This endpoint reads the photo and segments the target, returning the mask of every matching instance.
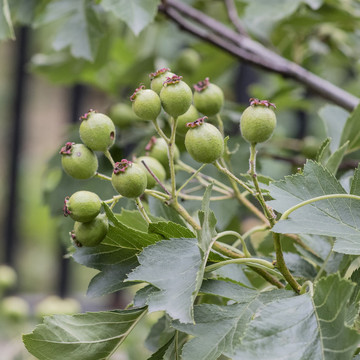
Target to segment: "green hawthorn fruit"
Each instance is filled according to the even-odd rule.
[[[161,163],[156,159],[152,157],[148,156],[143,156],[136,159],[136,162],[143,167],[144,172],[145,171],[147,178],[147,188],[150,189],[154,187],[157,183],[156,181],[143,164],[142,162],[143,160],[146,164],[158,179],[162,182],[164,181],[166,177],[166,173],[165,169]]]
[[[70,315],[80,312],[81,308],[80,303],[76,299],[70,298],[61,298],[55,295],[51,295],[46,297],[37,304],[34,310],[35,315],[40,318],[57,314],[57,315],[61,314]]]
[[[129,104],[121,103],[117,103],[113,105],[112,105],[109,110],[109,115],[115,125],[121,129],[127,128],[127,127],[131,126],[137,122],[141,121],[141,120],[134,112],[132,108]]]
[[[171,77],[175,75],[175,74],[171,72],[169,68],[162,68],[153,73],[152,72],[149,76],[151,81],[151,89],[157,93],[159,95],[163,86],[163,84],[167,79],[168,77],[172,78]]]
[[[99,245],[105,237],[107,233],[108,229],[108,220],[105,214],[98,214],[95,218],[88,222],[75,222],[74,227],[74,231],[72,235],[76,245],[78,246],[93,247]]]
[[[250,99],[250,106],[246,108],[241,117],[240,123],[240,127],[241,133],[245,140],[252,144],[261,143],[267,141],[272,135],[276,126],[276,116],[274,112],[271,108],[271,106],[275,107],[275,105],[270,103],[265,100],[261,101],[257,99]]]
[[[199,119],[192,123],[188,124],[189,129],[185,137],[185,145],[186,149],[193,159],[201,163],[211,163],[215,161],[221,157],[223,153],[224,149],[224,141],[223,137],[218,129],[214,126],[208,123],[204,122],[205,117]]]
[[[113,144],[115,140],[115,126],[111,119],[107,116],[101,113],[97,113],[93,110],[89,110],[89,112],[85,114],[80,118],[82,121],[79,130],[80,137],[84,144],[92,150],[95,151],[107,151]]]
[[[6,289],[13,287],[16,283],[17,279],[17,275],[13,268],[9,266],[5,265],[0,265],[0,291]]]
[[[187,49],[182,50],[179,55],[177,61],[177,68],[180,73],[183,73],[192,74],[199,68],[201,61],[201,59],[199,53],[195,50],[191,48],[187,48]]]
[[[147,151],[147,155],[148,155],[158,160],[164,167],[166,170],[169,166],[168,151],[168,146],[166,142],[163,138],[160,138],[152,137],[145,149]],[[179,159],[180,155],[180,153],[178,148],[174,143],[174,160],[175,162]]]
[[[150,89],[145,89],[145,85],[141,85],[140,87],[136,89],[132,96],[129,98],[132,102],[132,108],[134,112],[140,119],[144,120],[148,120],[155,121],[160,113],[161,109],[161,104],[160,99],[157,93]]]
[[[114,170],[112,176],[112,184],[115,190],[120,194],[125,197],[130,198],[134,198],[138,197],[143,194],[146,188],[147,184],[147,176],[145,172],[141,166],[125,159],[121,160],[123,161],[115,163]]]
[[[10,297],[6,297],[1,301],[0,306],[0,314],[12,321],[22,321],[24,320],[29,316],[30,310],[28,303],[23,299],[17,296],[8,296]]]
[[[199,113],[195,107],[194,105],[190,105],[189,109],[182,115],[179,116],[177,120],[177,132],[182,135],[185,135],[189,128],[186,125],[187,123],[192,122],[199,118]]]
[[[67,142],[64,147],[60,150],[62,166],[65,172],[70,176],[77,179],[87,179],[92,178],[95,174],[98,168],[98,161],[97,157],[92,150],[82,144],[78,144]]]
[[[70,215],[70,217],[76,221],[82,222],[86,222],[90,221],[96,217],[99,213],[101,208],[101,201],[97,194],[89,191],[78,191],[69,198],[65,198],[64,214],[65,216]]]
[[[303,144],[301,149],[301,153],[308,159],[315,159],[317,155],[317,153],[321,144],[320,144],[319,140],[312,136],[308,136],[303,139]]]
[[[173,117],[177,117],[185,113],[189,108],[192,102],[192,92],[190,88],[186,83],[181,80],[183,77],[175,75],[166,80],[162,89],[161,88],[160,97],[161,103],[166,113]]]
[[[215,114],[219,113],[224,103],[224,96],[223,92],[220,87],[210,82],[208,77],[204,80],[194,85],[195,92],[194,93],[194,105],[197,109],[199,111],[207,116],[217,115]]]

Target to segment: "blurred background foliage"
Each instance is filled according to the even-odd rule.
[[[208,77],[225,91],[226,103],[222,113],[231,150],[240,147],[233,157],[234,173],[246,173],[248,166],[248,150],[239,133],[239,118],[250,96],[270,100],[277,105],[278,126],[274,137],[260,148],[260,165],[262,174],[278,179],[291,172],[315,154],[322,141],[329,135],[329,117],[320,116],[327,103],[296,82],[273,73],[269,73],[242,62],[212,45],[182,31],[157,10],[158,0],[115,1],[107,0],[0,0],[4,12],[0,16],[0,78],[0,150],[3,155],[0,159],[0,198],[2,202],[0,223],[5,230],[9,212],[9,201],[16,201],[16,228],[13,266],[18,274],[17,285],[6,295],[19,295],[30,304],[30,312],[34,313],[38,303],[50,294],[76,297],[85,310],[113,308],[127,302],[114,297],[95,299],[85,298],[87,285],[96,272],[70,262],[65,290],[60,288],[63,248],[69,246],[68,234],[73,224],[61,216],[63,198],[79,189],[94,189],[104,200],[114,194],[110,186],[104,188],[102,180],[74,181],[62,172],[58,152],[65,141],[77,141],[78,117],[90,108],[107,113],[112,105],[119,102],[130,105],[129,97],[140,83],[150,86],[148,74],[162,67],[170,67],[173,72],[181,74],[189,86]],[[236,7],[242,25],[250,36],[276,52],[355,95],[359,94],[360,48],[360,3],[355,0],[235,0]],[[116,159],[143,154],[145,145],[154,132],[150,124],[134,120],[131,124],[118,123],[117,146],[111,151]],[[213,203],[219,229],[232,228],[244,232],[253,220],[234,200]],[[31,329],[31,324],[11,320],[11,326],[0,326],[0,346],[7,345],[9,359],[27,358],[19,341],[19,333]],[[15,111],[19,48],[19,41],[26,40],[24,87],[20,132],[14,136],[12,123]],[[184,2],[232,27],[223,0],[189,0]],[[113,359],[145,359],[149,352],[136,346],[136,336],[146,337],[147,325],[129,337],[128,353],[120,352]],[[17,160],[16,197],[10,200],[9,170],[11,166],[14,141],[20,152]],[[0,263],[9,263],[5,250],[7,233],[3,233],[0,254]],[[190,212],[198,209],[198,202],[188,201],[184,204]],[[101,159],[101,172],[109,173],[110,168],[105,160]],[[188,155],[182,153],[182,160],[196,167]],[[183,138],[178,137],[178,148],[184,149]],[[208,166],[204,172],[215,176],[215,171]],[[132,204],[122,201],[117,207],[125,206],[131,209]],[[356,159],[358,154],[353,153],[344,160]],[[186,174],[179,172],[179,183]],[[150,208],[157,216],[155,204]],[[3,325],[6,320],[4,314],[0,319]],[[7,39],[17,37],[16,41]]]

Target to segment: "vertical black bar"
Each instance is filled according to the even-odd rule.
[[[59,250],[60,256],[59,272],[58,291],[59,296],[65,298],[68,294],[69,290],[70,270],[70,266],[69,259],[65,257],[67,250],[60,239],[58,239],[60,246]],[[77,84],[72,87],[69,92],[69,103],[68,107],[69,113],[69,123],[76,123],[79,119],[81,108],[81,102],[83,97],[84,89],[82,85]]]
[[[5,238],[5,254],[4,259],[5,263],[11,266],[15,266],[15,250],[18,245],[18,193],[18,185],[19,163],[22,148],[23,138],[23,115],[25,94],[26,76],[25,68],[27,60],[28,41],[29,33],[28,28],[22,26],[17,33],[17,40],[15,43],[15,75],[14,100],[12,106],[12,116],[9,117],[11,121],[9,139],[10,141],[8,145],[9,152],[7,157],[9,169],[8,178],[8,197],[6,207],[4,228]]]

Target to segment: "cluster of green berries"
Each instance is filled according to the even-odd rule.
[[[148,90],[141,84],[130,97],[132,104],[132,115],[127,106],[112,107],[112,115],[119,118],[148,120],[155,122],[162,109],[170,116],[177,119],[177,133],[185,136],[184,143],[187,151],[193,159],[201,163],[212,163],[222,157],[224,150],[224,139],[218,128],[205,121],[208,117],[220,113],[224,103],[224,95],[221,89],[207,78],[194,85],[194,93],[181,77],[173,73],[167,67],[150,74],[151,84]],[[67,142],[61,150],[63,170],[69,175],[78,179],[89,179],[97,174],[98,162],[95,150],[107,154],[115,139],[115,125],[111,118],[90,109],[85,115],[81,116],[80,135],[83,145]],[[145,148],[147,154],[130,161],[126,159],[113,163],[113,170],[111,181],[114,189],[121,195],[128,198],[138,198],[144,193],[146,188],[150,189],[155,186],[157,181],[162,183],[169,174],[169,145],[165,139],[152,137]],[[80,191],[65,199],[64,215],[68,215],[76,221],[71,235],[75,244],[79,246],[97,246],[105,237],[108,230],[108,221],[105,215],[100,213],[102,203],[97,194],[87,191]],[[275,105],[265,100],[250,99],[250,106],[243,112],[240,124],[241,133],[248,142],[254,144],[266,141],[272,136],[276,123],[276,117],[273,109]],[[173,143],[174,149],[174,162],[178,160],[180,155],[177,146]]]

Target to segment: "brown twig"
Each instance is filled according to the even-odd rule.
[[[160,5],[159,10],[186,31],[214,45],[247,62],[269,71],[275,72],[296,80],[317,94],[348,110],[352,111],[358,104],[360,99],[338,87],[324,79],[310,72],[297,64],[286,59],[246,36],[238,33],[232,30],[220,22],[193,8],[184,3],[174,0],[166,0],[166,6]]]
[[[165,192],[166,194],[170,196],[171,195],[169,191],[166,188],[164,184],[162,184],[162,183],[158,178],[148,166],[145,162],[144,160],[141,161],[142,163],[150,174],[161,187]]]
[[[233,0],[224,0],[228,16],[231,22],[232,22],[236,29],[238,33],[243,35],[247,36],[247,33],[245,29],[242,25],[239,19],[237,11],[235,4]]]

